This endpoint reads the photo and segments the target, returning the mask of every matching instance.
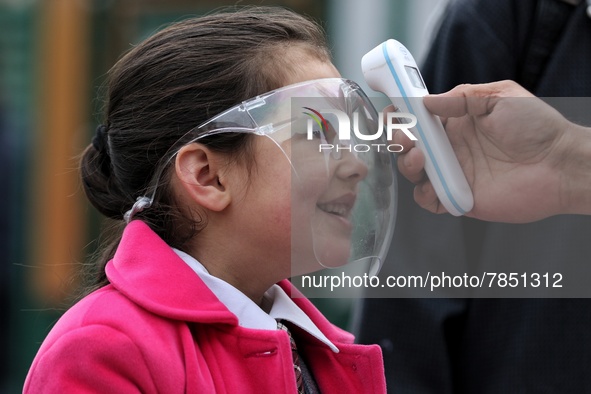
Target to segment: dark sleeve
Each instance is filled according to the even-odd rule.
[[[383,349],[388,391],[394,393],[455,393],[456,354],[461,347],[463,325],[471,300],[456,298],[434,299],[421,293],[419,297],[397,298],[365,298],[360,303],[353,329],[359,343],[378,343]],[[514,1],[504,0],[457,0],[450,3],[428,53],[422,70],[425,81],[432,92],[445,91],[460,83],[491,81],[497,79],[512,78],[518,65],[512,53],[518,46],[511,37],[515,33],[513,25]],[[399,175],[399,199],[398,214],[393,242],[382,271],[381,276],[433,272],[466,271],[469,264],[479,257],[485,225],[477,221],[445,215],[434,215],[418,207],[413,198],[413,185]],[[502,26],[494,26],[495,21],[502,21]],[[499,59],[507,60],[499,66]],[[520,0],[523,4],[532,2]]]
[[[422,67],[423,77],[431,93],[439,93],[450,89],[459,84],[466,83],[482,83],[508,79],[516,79],[519,74],[521,65],[519,60],[527,42],[530,25],[535,14],[535,0],[452,0],[443,16],[438,30],[435,34]]]
[[[469,300],[446,298],[437,299],[421,297],[430,297],[428,290],[423,290],[416,297],[378,298],[366,297],[361,299],[357,305],[360,309],[355,318],[353,330],[359,343],[381,345],[389,393],[407,393],[443,394],[455,392],[453,379],[455,366],[453,352],[460,347],[462,336],[461,329]],[[434,215],[418,207],[413,201],[411,184],[399,176],[399,204],[397,221],[392,243],[380,275],[382,284],[391,275],[424,275],[428,272],[451,273],[454,269],[465,272],[469,254],[480,241],[476,240],[470,244],[465,241],[464,220],[450,215]]]
[[[389,393],[453,393],[548,392],[573,393],[588,392],[591,385],[587,367],[591,358],[590,335],[591,299],[432,299],[415,297],[404,299],[363,299],[354,327],[359,343],[379,343],[383,349]],[[495,266],[501,261],[517,270],[522,262],[538,262],[541,267],[552,266],[568,261],[571,265],[587,266],[591,252],[588,236],[591,232],[591,218],[575,216],[560,216],[525,225],[477,222],[466,218],[431,215],[421,211],[412,200],[412,185],[401,178],[399,193],[399,213],[393,243],[383,271],[395,272],[412,264],[417,268],[430,263],[445,265],[455,258],[468,266],[479,264]],[[455,0],[444,16],[422,67],[423,76],[432,93],[448,90],[461,83],[482,83],[505,79],[519,80],[523,55],[538,0]],[[583,0],[578,6],[572,20],[566,27],[543,75],[537,93],[541,96],[590,96],[591,23],[584,9],[586,5]]]

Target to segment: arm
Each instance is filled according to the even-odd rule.
[[[69,332],[63,335],[46,347],[42,347],[33,364],[25,382],[23,393],[125,393],[156,392],[151,375],[139,349],[127,335],[113,328],[100,325],[92,325]]]
[[[591,214],[591,130],[571,123],[556,111],[512,81],[503,81],[494,83],[478,85],[461,85],[444,94],[425,97],[425,104],[430,111],[442,117],[448,135],[472,189],[475,199],[475,206],[468,216],[484,220],[510,222],[529,222],[564,213]],[[425,179],[422,169],[423,161],[422,154],[400,135],[395,139],[406,146],[408,152],[400,156],[398,164],[401,173],[417,185],[414,193],[416,202],[422,207],[432,212],[439,213],[445,212],[444,208],[439,204],[430,182]]]

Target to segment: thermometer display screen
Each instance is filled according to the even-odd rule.
[[[425,86],[419,73],[418,69],[409,66],[405,66],[406,71],[413,86],[420,89],[425,89]]]

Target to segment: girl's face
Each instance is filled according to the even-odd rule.
[[[317,270],[323,266],[333,268],[346,264],[350,257],[352,230],[351,213],[358,198],[358,185],[367,175],[368,167],[351,153],[343,151],[338,158],[319,151],[319,140],[308,141],[303,134],[297,134],[291,139],[290,150],[292,165],[291,188],[291,209],[292,275],[299,275]],[[327,140],[332,141],[331,135],[326,135]]]
[[[254,137],[255,165],[239,207],[244,225],[244,230],[251,237],[257,237],[251,241],[261,249],[258,256],[261,261],[265,261],[277,269],[276,275],[282,278],[316,271],[324,266],[335,267],[346,264],[350,256],[352,229],[350,213],[357,198],[357,184],[367,176],[367,167],[351,153],[343,152],[338,161],[318,151],[319,141],[307,140],[305,131],[292,130],[293,137],[282,143],[280,149],[274,141],[265,137]],[[297,74],[285,81],[285,85],[321,78],[340,78],[339,73],[332,64],[308,58]],[[269,266],[269,270],[276,271]]]

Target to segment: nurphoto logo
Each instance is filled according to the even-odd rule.
[[[318,135],[319,130],[324,137],[319,147],[320,152],[332,151],[337,152],[343,151],[354,152],[367,152],[371,150],[384,151],[395,153],[402,152],[403,148],[400,144],[379,143],[386,131],[386,141],[391,141],[395,130],[400,130],[410,139],[416,142],[417,138],[408,130],[417,125],[416,116],[410,113],[394,112],[387,112],[385,118],[381,112],[378,115],[377,130],[368,130],[364,133],[360,124],[360,117],[357,111],[353,112],[351,120],[347,113],[336,109],[316,110],[309,107],[304,107],[305,113],[309,118],[307,122],[307,140],[314,140]],[[336,128],[333,122],[327,121],[326,116],[336,120]],[[353,131],[355,143],[351,143],[351,135]],[[384,118],[387,120],[384,128]],[[334,138],[326,138],[330,135]],[[365,141],[358,144],[357,141]]]

